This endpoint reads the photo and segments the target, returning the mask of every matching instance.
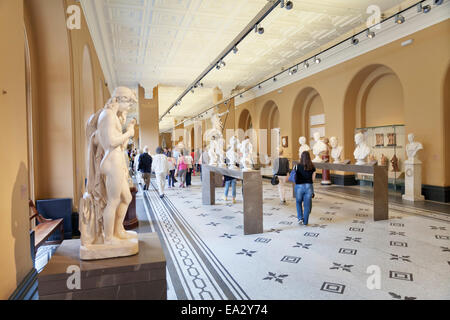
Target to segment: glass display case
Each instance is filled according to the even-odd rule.
[[[355,133],[363,133],[365,137],[367,145],[371,148],[371,152],[368,158],[368,162],[377,161],[379,165],[385,165],[389,168],[388,172],[389,184],[393,186],[395,190],[399,190],[404,183],[404,162],[406,159],[405,148],[406,142],[405,129],[405,125],[391,125],[387,126],[383,126],[362,128],[356,128]],[[363,181],[373,181],[373,177],[368,174],[357,174],[356,179]]]

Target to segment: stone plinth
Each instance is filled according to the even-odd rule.
[[[154,233],[139,234],[139,254],[129,257],[90,261],[82,261],[79,256],[80,246],[80,240],[72,240],[64,241],[55,253],[49,263],[39,275],[38,280],[38,291],[40,300],[167,300],[166,262],[158,236]],[[74,270],[80,270],[80,289],[72,289],[68,287],[68,283],[73,285],[77,283]]]
[[[421,173],[422,166],[422,162],[416,159],[412,160],[407,160],[404,162],[405,168],[405,194],[402,196],[403,200],[412,201],[425,201],[424,196],[422,196],[422,171]]]

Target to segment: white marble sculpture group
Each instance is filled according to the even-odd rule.
[[[132,198],[129,182],[129,173],[124,155],[124,151],[129,141],[134,135],[134,128],[137,120],[131,120],[124,133],[123,129],[130,107],[138,101],[131,90],[125,87],[119,87],[114,91],[113,95],[103,108],[94,114],[87,123],[86,132],[88,143],[87,189],[80,202],[80,226],[81,238],[80,259],[85,260],[93,260],[127,256],[137,254],[139,250],[138,246],[137,233],[124,230],[123,222]]]
[[[225,158],[226,157],[228,161],[228,169],[237,169],[239,168],[235,165],[239,163],[243,171],[248,171],[253,169],[253,147],[249,138],[245,139],[242,144],[236,136],[232,136],[230,140],[228,149],[225,156],[224,150],[225,142],[222,132],[222,123],[218,114],[214,113],[211,117],[212,129],[208,130],[207,135],[210,141],[208,148],[209,165],[213,166],[226,167]]]

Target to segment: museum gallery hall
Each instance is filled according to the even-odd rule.
[[[151,300],[188,301],[178,313],[216,316],[220,310],[193,304],[200,301],[349,300],[450,300],[450,0],[156,0],[0,0],[0,127],[2,156],[0,160],[0,300]],[[263,306],[248,313],[268,315]]]

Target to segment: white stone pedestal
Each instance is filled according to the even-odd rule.
[[[421,172],[422,162],[416,159],[411,160],[407,160],[404,162],[405,168],[405,194],[401,197],[405,200],[410,201],[425,201],[424,196],[421,195],[422,183],[422,174]]]

